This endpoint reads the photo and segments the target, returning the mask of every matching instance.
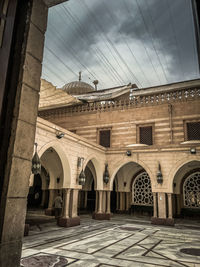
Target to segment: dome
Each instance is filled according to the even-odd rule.
[[[62,89],[66,92],[71,95],[77,95],[86,93],[90,92],[95,91],[94,87],[93,87],[87,83],[80,81],[74,81],[76,82],[71,82],[63,86]]]

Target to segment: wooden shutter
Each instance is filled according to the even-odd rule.
[[[153,144],[152,131],[152,126],[145,126],[147,127],[142,127],[138,128],[140,129],[140,143],[142,144],[151,145]]]
[[[99,133],[100,137],[99,138],[99,144],[105,147],[110,147],[110,130],[101,130]]]
[[[200,122],[190,122],[192,123],[187,123],[187,140],[200,140]]]

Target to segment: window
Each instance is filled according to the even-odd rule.
[[[195,172],[187,177],[183,185],[184,201],[184,206],[188,208],[200,208],[200,172]]]
[[[187,140],[200,140],[200,122],[189,122],[185,125],[187,125]]]
[[[146,172],[142,172],[136,177],[132,185],[132,203],[138,205],[143,205],[152,206],[153,204],[153,196],[152,191],[150,178]]]
[[[139,141],[141,144],[152,145],[153,143],[152,128],[152,126],[146,126],[142,127],[139,127]]]
[[[105,147],[110,147],[110,132],[112,131],[108,130],[99,130],[99,144]]]

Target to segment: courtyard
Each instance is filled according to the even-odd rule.
[[[51,266],[60,267],[68,266],[95,267],[100,266],[104,267],[109,266],[131,266],[135,267],[140,266],[150,267],[155,266],[182,266],[195,267],[200,266],[200,234],[199,236],[200,225],[200,221],[183,220],[177,219],[173,227],[151,225],[149,217],[134,217],[130,215],[113,215],[110,221],[100,221],[92,220],[90,215],[81,215],[81,225],[70,228],[59,228],[50,216],[48,221],[46,216],[44,216],[45,220],[42,224],[34,224],[30,227],[29,236],[23,238],[23,247],[21,265],[25,267],[37,266],[46,267]]]

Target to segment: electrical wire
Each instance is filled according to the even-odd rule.
[[[117,56],[118,56],[125,66],[134,79],[134,81],[135,79],[140,86],[141,86],[140,82],[138,80],[123,58],[122,57],[121,55],[111,40],[104,31],[100,24],[98,22],[93,12],[92,11],[85,2],[86,1],[82,0],[81,2],[86,8],[91,15],[91,16],[93,19],[98,28],[102,31],[101,32],[107,41],[115,52]]]
[[[122,77],[121,76],[112,65],[102,52],[97,46],[96,50],[97,54],[96,54],[99,60],[104,60],[103,63],[105,64],[106,61],[106,66],[110,68],[111,69],[113,74],[111,75],[114,75],[114,79],[117,79],[122,85],[122,83],[124,84],[125,83]],[[78,30],[84,41],[85,37],[86,39],[87,33],[84,35],[82,31],[82,27],[80,22],[77,17],[74,16],[76,15],[72,15],[72,14],[63,4],[63,7],[68,15],[70,16],[73,21],[77,24],[79,28]],[[90,46],[90,42],[88,42],[88,46],[89,44]],[[99,57],[100,54],[100,59]],[[88,41],[88,39],[86,40]]]
[[[150,82],[145,73],[140,65],[139,61],[137,59],[128,43],[124,37],[123,40],[125,44],[130,52],[137,65],[140,70],[140,71],[143,75],[150,86]],[[117,24],[115,19],[111,12],[110,12],[108,7],[106,3],[105,2],[104,0],[104,5],[107,6],[107,12],[112,20],[113,24],[117,25],[115,24]],[[123,35],[123,34],[119,28],[118,30],[121,36]]]

